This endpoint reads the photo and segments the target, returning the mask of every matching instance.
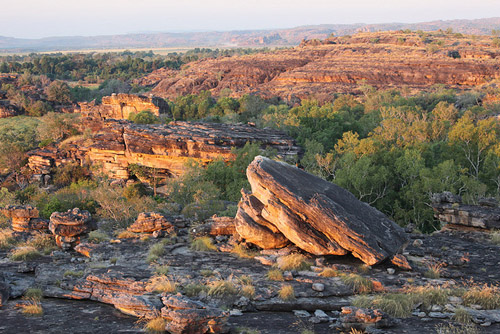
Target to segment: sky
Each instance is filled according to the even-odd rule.
[[[300,0],[102,0],[0,0],[0,36],[24,38],[37,38],[53,36],[86,36],[149,32],[212,31],[282,28],[288,28],[304,25],[357,23],[420,22],[436,20],[488,18],[500,15],[500,0]]]

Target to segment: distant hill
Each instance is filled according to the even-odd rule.
[[[0,50],[14,52],[28,52],[74,50],[97,49],[157,48],[188,47],[248,47],[271,46],[286,46],[297,45],[304,39],[324,39],[333,33],[337,36],[349,35],[358,32],[370,32],[392,30],[403,30],[407,29],[428,31],[451,28],[454,32],[466,34],[487,35],[494,29],[500,29],[500,17],[470,20],[459,20],[437,21],[418,23],[347,24],[328,24],[307,26],[285,29],[234,31],[190,32],[180,33],[147,33],[83,37],[85,36],[52,37],[37,39],[23,39],[0,36]]]

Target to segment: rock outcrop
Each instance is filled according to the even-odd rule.
[[[463,204],[460,196],[454,195],[448,192],[438,194],[433,194],[431,198],[432,204],[436,219],[444,223],[454,226],[461,226],[485,229],[500,229],[500,208],[494,199],[479,199],[479,205],[469,205]]]
[[[210,235],[210,236],[227,235],[232,235],[236,234],[236,231],[234,218],[230,217],[219,217],[215,215],[214,216],[204,221],[203,224],[193,227],[190,231],[191,235],[196,237]]]
[[[49,223],[46,219],[39,218],[39,213],[38,209],[34,207],[29,205],[23,206],[18,206],[10,205],[0,210],[5,216],[11,220],[12,228],[15,232],[25,232],[47,230]]]
[[[90,139],[79,142],[66,143],[64,148],[53,147],[35,150],[28,153],[29,159],[28,165],[33,174],[42,179],[51,172],[52,168],[72,162],[83,164],[89,162],[100,166],[105,174],[114,179],[130,179],[129,167],[132,163],[150,168],[149,172],[159,181],[169,177],[182,175],[185,171],[187,161],[191,159],[204,164],[217,159],[231,160],[235,158],[232,148],[241,148],[248,142],[259,143],[263,149],[270,148],[276,150],[279,156],[285,159],[292,159],[300,153],[300,149],[293,139],[276,130],[255,128],[249,125],[237,124],[204,123],[186,122],[173,122],[163,125],[140,125],[124,120],[104,120],[100,125],[100,129],[95,131]]]
[[[75,208],[66,212],[53,212],[50,218],[49,229],[55,236],[55,240],[59,247],[66,250],[75,247],[80,241],[80,236],[87,233],[94,228],[91,215],[88,211]]]
[[[86,116],[90,116],[102,119],[107,119],[111,118],[116,119],[128,119],[131,114],[147,110],[157,116],[169,113],[169,105],[164,99],[151,95],[148,97],[140,95],[124,94],[112,94],[114,95],[102,97],[102,104],[96,106],[95,101],[89,102],[83,102],[79,103],[79,108],[75,109],[75,112],[79,112]]]
[[[498,65],[499,49],[492,46],[492,37],[470,38],[457,38],[451,35],[421,37],[415,33],[389,32],[377,32],[330,38],[323,42],[316,40],[291,49],[241,56],[206,59],[192,63],[176,75],[169,72],[159,84],[153,89],[153,93],[159,96],[172,98],[205,90],[211,91],[213,95],[218,95],[223,89],[231,89],[233,96],[255,93],[266,97],[279,96],[292,102],[295,98],[331,99],[332,93],[345,92],[358,92],[362,82],[379,88],[388,88],[405,86],[416,89],[424,89],[440,83],[457,89],[470,88],[500,76],[500,69]],[[161,73],[151,75],[157,80]],[[441,43],[439,47],[431,42]]]
[[[5,118],[10,117],[17,116],[21,114],[21,112],[16,106],[12,105],[9,101],[5,100],[0,100],[0,118]]]
[[[236,229],[240,236],[262,248],[273,248],[279,246],[279,241],[290,242],[307,252],[317,255],[342,255],[350,253],[370,265],[376,264],[401,251],[406,245],[408,240],[404,230],[379,211],[365,203],[358,200],[350,192],[324,180],[285,163],[258,156],[247,168],[247,176],[252,189],[252,194],[248,194],[241,200],[236,218]],[[266,235],[258,240],[254,235]]]
[[[167,332],[174,334],[195,334],[218,333],[226,333],[230,329],[225,325],[230,314],[214,307],[210,307],[201,302],[192,300],[179,294],[177,295],[167,295],[161,299],[165,307],[161,309],[161,316],[167,320],[166,328]]]
[[[153,212],[144,212],[139,214],[135,222],[130,226],[126,229],[135,233],[151,233],[157,231],[165,231],[168,233],[174,232],[174,225],[168,217],[162,214],[157,213]]]

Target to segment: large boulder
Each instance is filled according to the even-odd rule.
[[[88,211],[75,208],[66,212],[53,212],[50,218],[49,229],[55,236],[56,242],[58,246],[64,249],[68,249],[72,248],[78,244],[80,240],[80,236],[87,233],[96,227],[93,224],[91,215]]]
[[[0,210],[5,216],[11,220],[12,228],[15,232],[29,232],[35,230],[39,231],[48,229],[48,221],[41,218],[39,218],[39,213],[38,209],[30,205],[20,206],[10,205]]]
[[[253,194],[245,194],[240,202],[236,220],[236,229],[242,238],[265,249],[283,246],[277,241],[285,240],[314,255],[342,255],[350,253],[370,265],[376,264],[401,251],[406,245],[408,240],[404,230],[376,209],[357,199],[349,191],[285,163],[274,161],[258,155],[246,170]]]
[[[144,212],[139,214],[135,222],[130,226],[127,229],[132,232],[137,233],[151,233],[157,231],[165,231],[168,233],[174,232],[174,226],[168,217],[162,214],[153,212]]]

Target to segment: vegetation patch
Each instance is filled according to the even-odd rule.
[[[282,286],[278,293],[279,298],[285,301],[289,301],[295,299],[295,292],[293,286],[288,284]]]
[[[23,246],[25,247],[20,247],[15,249],[10,253],[9,258],[10,260],[15,261],[22,261],[33,260],[43,255],[35,248],[31,246]]]
[[[292,254],[280,257],[277,260],[277,267],[282,270],[309,270],[312,263],[304,255],[297,253]]]
[[[373,291],[374,289],[374,285],[373,281],[368,278],[362,276],[357,274],[352,273],[350,274],[344,275],[342,276],[342,280],[345,284],[349,286],[357,293],[368,293]]]
[[[190,246],[192,250],[199,251],[216,251],[217,247],[213,244],[213,242],[211,238],[207,236],[202,237],[196,238],[192,241]]]

